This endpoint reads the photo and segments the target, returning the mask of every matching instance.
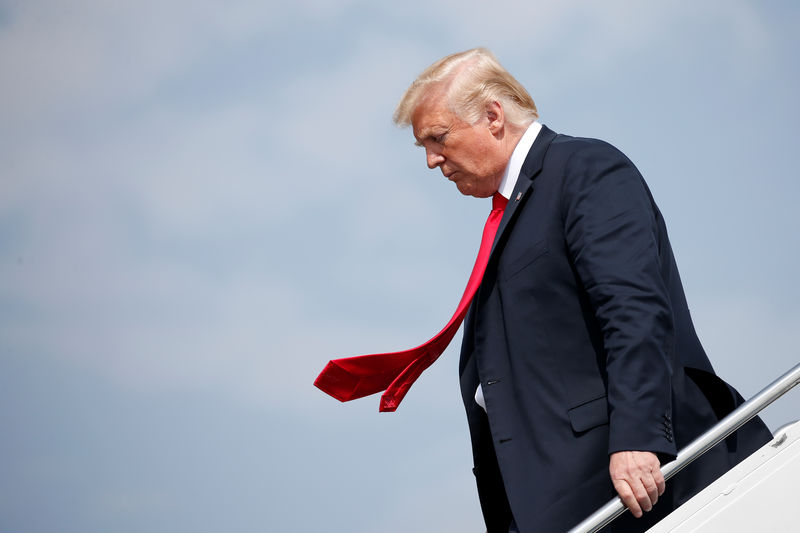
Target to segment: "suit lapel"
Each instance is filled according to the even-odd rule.
[[[490,262],[495,253],[495,249],[502,236],[509,228],[517,210],[532,191],[533,181],[542,169],[544,157],[551,143],[556,136],[555,132],[543,125],[523,164],[518,179],[495,236],[490,257]]]

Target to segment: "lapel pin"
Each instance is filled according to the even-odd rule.
[[[519,202],[522,196],[522,192],[518,192],[518,193],[515,199],[515,202]]]

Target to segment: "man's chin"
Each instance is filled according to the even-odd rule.
[[[456,186],[460,193],[465,196],[471,196],[477,198],[485,198],[493,196],[493,192],[489,192],[477,190],[473,187],[468,184],[462,184],[456,183]]]
[[[475,198],[486,198],[490,197],[494,194],[493,192],[479,191],[473,189],[459,188],[460,194],[467,196],[471,196]]]
[[[471,196],[477,198],[487,198],[492,196],[497,191],[497,187],[489,191],[490,184],[481,182],[476,184],[474,181],[469,180],[459,181],[453,181],[460,193],[465,196]]]

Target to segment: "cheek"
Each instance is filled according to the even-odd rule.
[[[493,174],[496,169],[496,162],[492,157],[492,153],[488,149],[484,148],[475,152],[473,159],[474,169],[481,175],[486,175]]]

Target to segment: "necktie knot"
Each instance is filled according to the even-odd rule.
[[[504,210],[509,200],[503,196],[497,191],[492,198],[492,210]]]

